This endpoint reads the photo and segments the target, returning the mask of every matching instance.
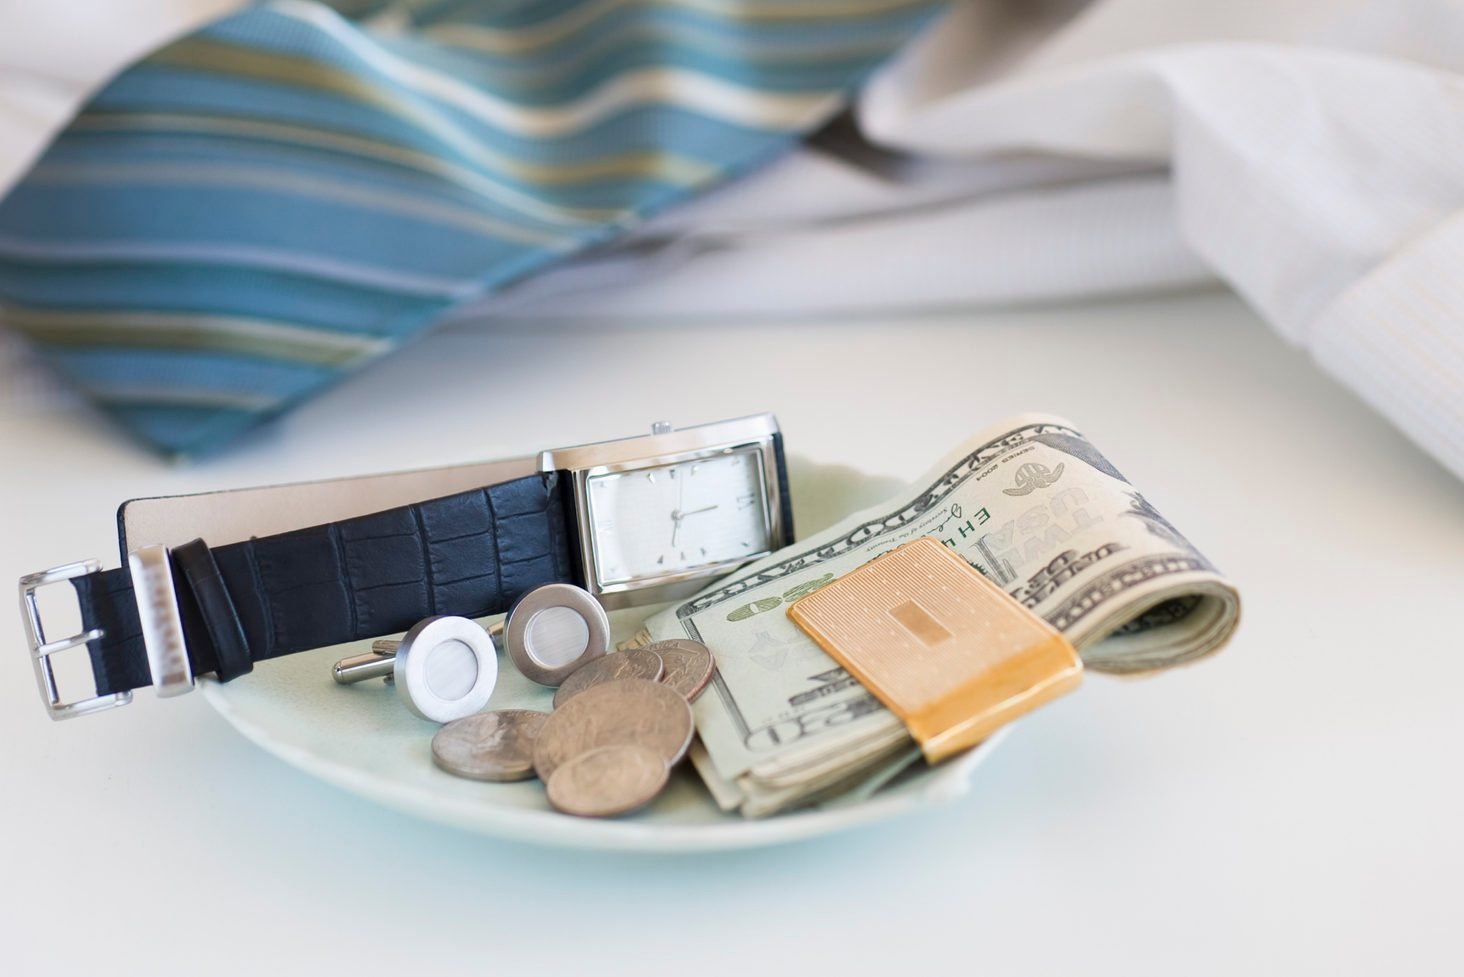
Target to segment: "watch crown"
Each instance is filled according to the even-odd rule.
[[[651,426],[652,435],[662,435],[671,433],[673,429],[672,423],[668,421],[654,421]]]

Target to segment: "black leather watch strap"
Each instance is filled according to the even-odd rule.
[[[250,662],[405,630],[430,615],[484,616],[505,611],[521,593],[548,582],[582,582],[572,546],[569,479],[547,473],[342,521],[209,549],[222,594],[208,582],[212,577],[195,548],[173,566],[194,673],[219,672],[222,678],[242,674],[230,633],[232,626],[242,631]],[[85,628],[103,628],[104,636],[88,644],[98,696],[151,684],[128,570],[124,567],[74,579]]]
[[[772,437],[777,469],[776,477],[779,491],[780,511],[782,526],[782,538],[775,541],[775,550],[794,543],[795,535],[792,502],[783,437],[780,432],[775,432]]]

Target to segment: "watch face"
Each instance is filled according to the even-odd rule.
[[[671,465],[591,476],[586,484],[598,579],[604,585],[661,577],[755,557],[771,550],[765,473],[760,449],[753,448]]]

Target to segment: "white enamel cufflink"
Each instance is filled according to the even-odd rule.
[[[419,717],[443,724],[484,710],[496,685],[498,670],[496,650],[488,632],[471,620],[460,617],[433,617],[423,620],[409,630],[399,644],[381,643],[383,651],[338,661],[332,672],[337,683],[350,684],[378,677],[392,679],[402,701]]]

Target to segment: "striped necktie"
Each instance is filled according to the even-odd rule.
[[[838,112],[852,86],[922,25],[941,0],[433,0],[363,3],[274,0],[229,16],[149,56],[100,91],[0,205],[0,322],[30,338],[44,360],[134,433],[166,453],[187,456],[212,449],[400,345],[446,310],[623,232],[640,219],[769,158]]]

